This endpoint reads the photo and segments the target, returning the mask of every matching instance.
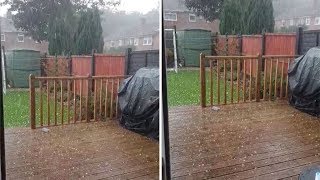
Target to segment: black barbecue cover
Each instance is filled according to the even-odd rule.
[[[320,116],[320,47],[316,47],[311,49],[303,56],[296,58],[290,66],[288,73],[289,78],[290,98],[289,100],[291,105],[300,110],[315,116]]]
[[[159,140],[159,68],[141,68],[134,75],[129,78],[125,79],[120,88],[118,93],[119,101],[119,105],[122,113],[121,115],[120,124],[127,129],[131,130],[138,133]]]

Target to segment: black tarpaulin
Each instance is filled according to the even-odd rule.
[[[300,110],[315,116],[320,116],[320,56],[320,47],[316,47],[309,50],[305,55],[295,59],[288,70],[290,97],[289,101],[291,105]]]
[[[118,93],[119,101],[119,105],[122,113],[121,115],[120,124],[125,128],[141,134],[155,139],[159,139],[159,68],[142,68],[136,72],[136,74],[129,78],[125,79],[120,88]]]

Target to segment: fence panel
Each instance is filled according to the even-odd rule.
[[[301,48],[301,50],[300,54],[304,54],[310,49],[319,45],[319,41],[318,37],[320,33],[320,31],[303,31],[300,44]]]
[[[125,57],[123,56],[119,56],[100,54],[95,54],[95,75],[98,76],[105,76],[120,75],[124,75],[124,70]]]
[[[224,36],[218,35],[215,43],[216,43],[214,53],[215,51],[218,56],[229,55],[241,55],[241,47],[240,49],[241,43],[241,37],[239,36]]]
[[[58,57],[52,56],[41,57],[41,76],[66,76],[70,75],[69,63],[71,62],[71,58],[69,58],[65,56],[56,56]]]
[[[72,77],[35,77],[31,74],[29,79],[30,89],[30,116],[31,128],[34,129],[38,127],[53,126],[71,124],[85,122],[100,121],[117,118],[119,114],[118,105],[117,92],[121,83],[126,76],[100,76],[88,77],[84,76]],[[83,82],[94,82],[93,85],[92,91],[78,94],[75,87],[76,81],[83,86]],[[40,86],[38,91],[35,90],[34,84],[39,82]]]
[[[126,66],[127,66],[126,70],[126,74],[128,75],[132,75],[138,70],[141,68],[146,67],[159,67],[159,52],[158,50],[142,51],[132,51],[129,49],[127,54],[128,54],[126,58]]]

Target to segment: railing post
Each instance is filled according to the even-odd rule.
[[[261,83],[261,79],[262,63],[262,55],[260,54],[258,54],[257,59],[257,67],[256,82],[256,101],[259,102],[260,102],[261,97],[260,95]]]
[[[36,128],[35,119],[35,88],[34,84],[35,76],[32,74],[30,74],[29,77],[29,84],[30,102],[29,106],[30,104],[30,119],[31,129],[35,129]]]
[[[205,69],[205,54],[201,53],[200,56],[200,91],[201,95],[200,99],[201,107],[206,107],[206,81],[205,72],[206,74]]]

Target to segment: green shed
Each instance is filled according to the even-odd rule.
[[[6,63],[7,81],[11,87],[18,88],[28,88],[29,84],[28,80],[30,74],[34,74],[35,76],[39,76],[41,75],[41,71],[40,67],[41,61],[40,53],[39,51],[29,50],[12,50],[6,52]]]
[[[179,59],[184,60],[184,66],[189,67],[199,67],[199,61],[200,53],[204,53],[207,55],[211,55],[212,53],[212,48],[211,31],[198,29],[191,29],[189,30],[177,31],[177,47]]]

